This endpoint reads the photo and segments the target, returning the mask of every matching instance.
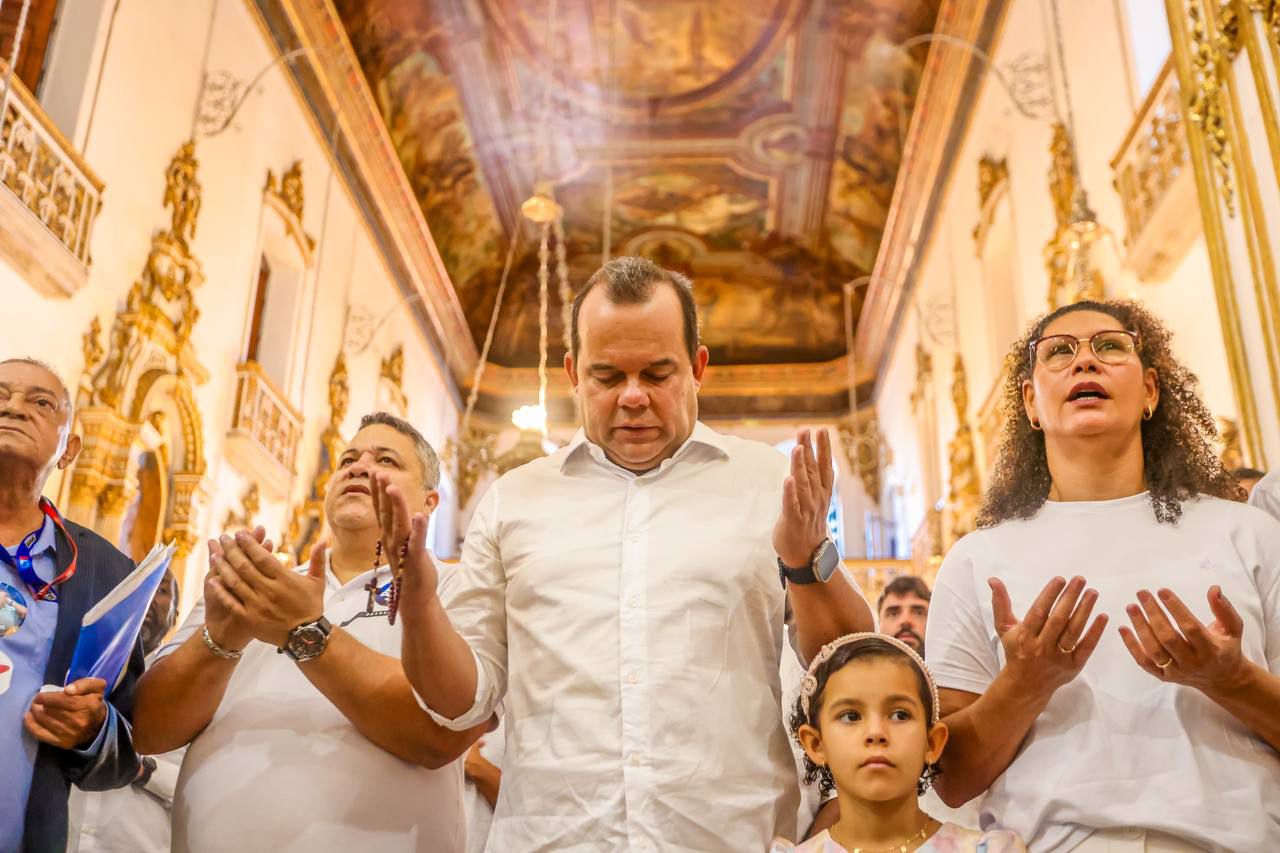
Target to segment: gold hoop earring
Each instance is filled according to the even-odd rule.
[[[1039,421],[1034,419],[1029,419],[1029,422],[1032,429],[1036,431],[1041,431],[1041,426]]]
[[[1154,409],[1151,405],[1147,405],[1144,412],[1144,420],[1149,421],[1151,420],[1154,414]]]

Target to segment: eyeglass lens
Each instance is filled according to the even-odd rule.
[[[1088,339],[1094,354],[1101,362],[1109,364],[1121,364],[1128,360],[1135,348],[1133,339],[1128,333],[1119,331],[1106,331],[1097,334]],[[1037,357],[1041,364],[1052,371],[1062,369],[1073,363],[1081,340],[1069,335],[1056,335],[1044,339],[1039,342],[1036,349]]]

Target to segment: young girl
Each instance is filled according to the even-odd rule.
[[[917,798],[929,787],[947,738],[947,727],[939,721],[937,687],[920,656],[899,640],[874,633],[849,634],[825,646],[808,669],[791,720],[791,732],[805,751],[806,783],[818,780],[824,794],[833,788],[839,793],[840,819],[834,827],[797,846],[782,840],[774,841],[772,853],[907,853],[914,850],[935,853],[1025,853],[1025,847],[1015,835],[1005,832],[983,833],[936,821],[920,809]]]

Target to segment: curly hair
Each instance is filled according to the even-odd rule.
[[[817,686],[810,700],[810,713],[806,716],[801,697],[797,697],[788,720],[791,735],[799,744],[799,730],[804,724],[820,730],[819,719],[826,686],[832,676],[853,661],[877,658],[893,660],[910,667],[916,677],[919,696],[925,711],[924,716],[925,726],[929,725],[934,713],[931,688],[925,675],[900,649],[888,642],[867,642],[863,641],[842,646],[827,660],[818,666],[814,674]],[[819,782],[820,795],[824,797],[836,787],[829,766],[816,764],[805,751],[803,755],[805,785]],[[925,765],[917,784],[917,795],[923,795],[942,771],[938,763]]]
[[[1042,431],[1032,429],[1023,405],[1023,383],[1031,379],[1033,367],[1027,348],[1054,320],[1072,312],[1091,311],[1113,316],[1126,330],[1138,333],[1141,365],[1155,369],[1160,395],[1155,411],[1141,426],[1145,480],[1157,522],[1176,524],[1182,513],[1182,503],[1201,494],[1242,501],[1244,492],[1223,466],[1214,448],[1219,435],[1213,415],[1198,394],[1198,380],[1174,355],[1170,346],[1171,334],[1160,320],[1134,300],[1101,301],[1086,301],[1068,305],[1038,319],[1008,353],[1001,405],[1005,422],[992,480],[976,520],[980,528],[991,527],[1009,519],[1034,517],[1048,497],[1052,483]]]

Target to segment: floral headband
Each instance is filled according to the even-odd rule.
[[[932,674],[921,657],[908,645],[893,637],[872,632],[860,632],[843,636],[825,645],[811,663],[806,674],[801,682],[800,691],[801,707],[806,718],[810,718],[810,702],[818,688],[816,673],[817,669],[834,655],[837,650],[843,646],[872,639],[888,643],[905,653],[924,675],[930,691],[932,703],[932,717],[931,724],[937,724],[940,720],[940,708],[938,690]]]

